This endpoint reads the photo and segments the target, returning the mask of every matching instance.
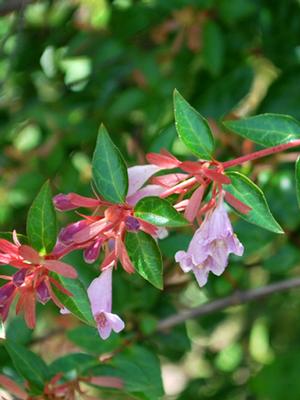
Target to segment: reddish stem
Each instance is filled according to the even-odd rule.
[[[272,147],[251,153],[241,157],[231,160],[222,163],[224,169],[245,163],[245,162],[260,158],[276,153],[283,151],[290,148],[300,146],[300,140],[295,140],[295,141],[288,143],[282,144]]]

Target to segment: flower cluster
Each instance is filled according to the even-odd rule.
[[[73,295],[58,282],[53,273],[69,278],[76,279],[76,269],[60,260],[74,250],[82,249],[85,263],[93,263],[101,258],[99,277],[93,280],[87,290],[93,316],[101,338],[106,340],[112,331],[119,332],[124,329],[125,325],[121,318],[112,312],[112,275],[119,262],[127,273],[135,273],[135,266],[127,251],[126,244],[126,234],[142,231],[156,240],[165,237],[169,232],[159,224],[145,220],[135,212],[135,206],[141,200],[149,196],[164,199],[175,194],[174,211],[182,214],[191,226],[196,220],[198,226],[187,251],[179,250],[174,257],[185,273],[192,270],[200,286],[206,285],[209,272],[218,275],[222,274],[228,263],[229,254],[243,255],[243,247],[233,232],[224,204],[224,199],[241,212],[246,213],[251,209],[224,189],[223,185],[230,184],[230,179],[225,175],[222,164],[216,161],[188,161],[182,162],[166,151],[159,154],[148,154],[149,165],[130,167],[127,172],[129,181],[127,195],[124,203],[116,204],[108,201],[96,193],[93,198],[73,193],[56,195],[53,200],[55,208],[59,211],[69,211],[81,208],[87,209],[86,214],[75,212],[81,218],[61,229],[55,246],[50,254],[42,255],[28,245],[21,245],[15,232],[13,236],[14,244],[0,238],[0,263],[10,265],[18,270],[12,276],[2,275],[9,282],[0,288],[0,313],[2,320],[6,320],[10,306],[17,295],[16,312],[24,311],[25,319],[29,327],[35,327],[35,301],[45,304],[51,298],[64,314],[69,312],[55,295],[56,289],[69,297]],[[206,196],[211,187],[210,196]]]

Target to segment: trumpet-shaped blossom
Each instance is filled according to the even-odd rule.
[[[232,226],[223,203],[223,199],[221,198],[216,208],[208,213],[200,227],[195,233],[190,243],[187,251],[180,251],[176,253],[175,258],[180,265],[184,272],[193,271],[198,283],[202,288],[207,282],[209,271],[218,276],[223,273],[228,263],[228,256],[231,253],[241,256],[244,250],[243,246],[239,241],[233,231]]]
[[[88,295],[90,302],[93,316],[96,322],[99,334],[102,339],[107,339],[110,335],[112,330],[117,333],[124,329],[125,325],[124,323],[118,315],[112,313],[112,273],[113,267],[109,267],[102,272],[99,277],[93,280],[88,289]]]

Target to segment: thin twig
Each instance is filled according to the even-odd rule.
[[[157,326],[157,331],[162,331],[167,330],[186,321],[186,320],[195,318],[219,311],[231,306],[238,305],[257,300],[274,293],[280,292],[300,286],[300,278],[295,278],[275,283],[258,288],[242,292],[240,291],[236,292],[232,295],[213,301],[195,308],[183,311],[178,314],[168,317],[160,321]]]

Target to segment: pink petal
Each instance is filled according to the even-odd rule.
[[[91,305],[92,312],[94,316],[102,312],[111,312],[112,306],[112,267],[109,267],[102,272],[99,277],[94,279],[88,288],[87,292]]]
[[[169,174],[157,176],[152,178],[151,181],[154,184],[169,187],[176,185],[183,180],[187,179],[189,176],[188,174],[180,173],[172,173],[174,174]]]
[[[145,197],[154,196],[159,196],[164,190],[164,188],[160,186],[156,185],[148,185],[137,191],[132,195],[127,197],[127,203],[132,206],[133,206],[140,200]]]
[[[72,204],[76,205],[77,207],[94,208],[100,205],[101,204],[100,200],[83,196],[79,195],[75,193],[69,193],[69,198]]]
[[[110,226],[104,218],[100,220],[92,223],[75,234],[73,235],[73,239],[75,243],[82,243],[90,240],[100,233],[106,228]]]
[[[94,376],[89,379],[89,382],[92,384],[105,387],[118,388],[120,389],[124,387],[124,384],[122,379],[116,377],[106,376]]]
[[[192,222],[195,218],[200,207],[203,195],[205,190],[205,186],[201,185],[200,187],[196,189],[189,200],[188,205],[186,208],[184,215],[186,219],[190,222]]]
[[[98,331],[100,336],[103,340],[105,340],[110,336],[112,329],[111,325],[107,323],[103,326],[97,326]]]
[[[117,255],[124,269],[127,273],[134,273],[135,271],[134,267],[129,257],[125,246],[121,238],[118,238],[117,241],[117,248],[116,246],[117,251]]]
[[[162,169],[170,169],[178,167],[182,163],[173,156],[169,154],[147,153],[146,157],[147,161],[152,164],[159,166]]]
[[[202,287],[207,283],[209,271],[207,268],[203,267],[195,267],[193,270],[195,277],[200,287]]]
[[[43,263],[44,267],[45,267],[49,270],[57,273],[65,277],[71,278],[74,279],[78,277],[77,271],[70,265],[60,261],[56,260],[45,260]]]
[[[161,169],[162,168],[149,164],[151,165],[136,166],[129,168],[128,169],[129,186],[128,189],[127,197],[132,195],[138,191],[146,182],[149,178]]]
[[[230,184],[231,182],[230,178],[227,176],[214,170],[204,169],[203,172],[207,177],[216,182],[222,184]]]
[[[3,239],[0,239],[0,250],[1,252],[10,254],[17,255],[18,249],[18,247],[7,240]]]
[[[225,196],[224,197],[225,199],[230,205],[243,214],[246,214],[252,210],[252,208],[242,202],[230,193],[229,192],[225,192]]]
[[[124,329],[125,325],[124,321],[117,315],[115,314],[109,313],[105,313],[106,317],[108,322],[112,328],[114,332],[118,333]]]
[[[34,264],[40,264],[41,262],[41,258],[37,251],[27,245],[23,245],[19,247],[19,255],[25,259],[25,260],[30,262]]]
[[[20,388],[14,381],[4,375],[0,374],[0,385],[10,392],[8,393],[10,393],[14,395],[19,399],[24,400],[28,399],[28,397],[27,393]]]

